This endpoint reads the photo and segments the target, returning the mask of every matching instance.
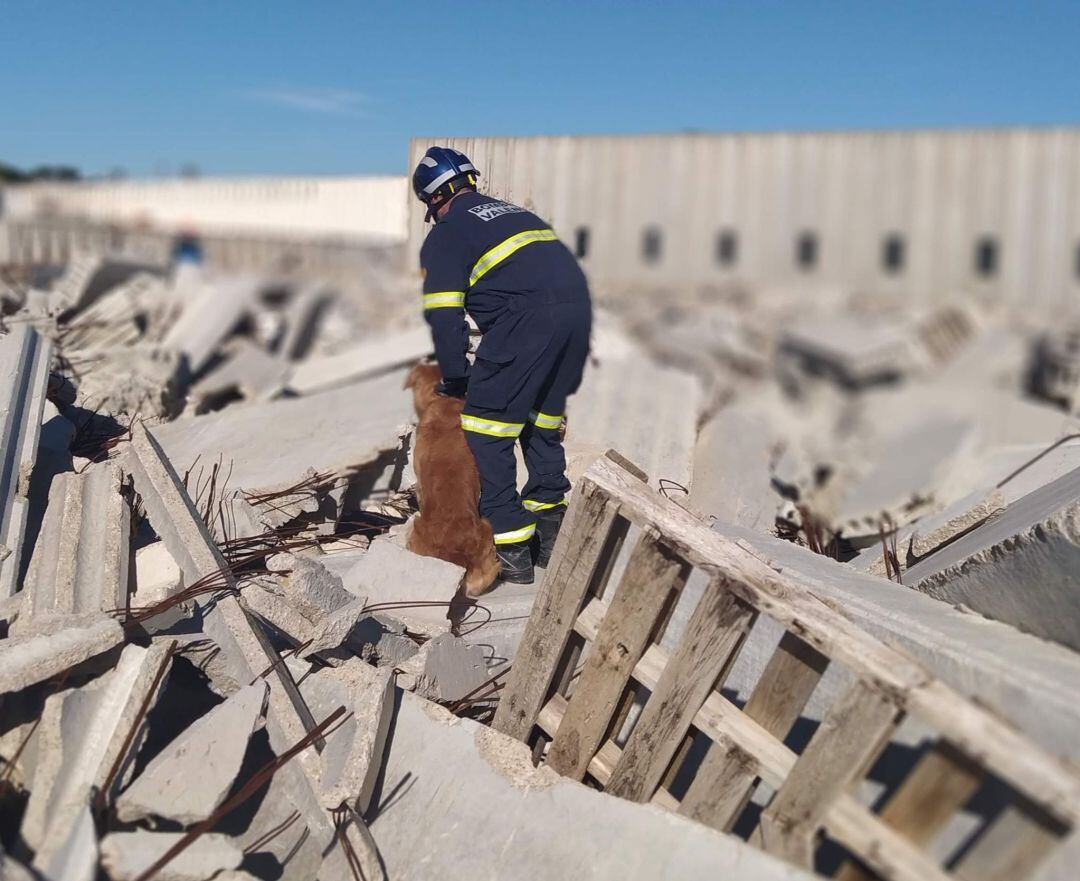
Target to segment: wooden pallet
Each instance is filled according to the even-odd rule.
[[[775,791],[749,838],[768,851],[811,869],[824,841],[837,842],[848,854],[834,875],[847,881],[877,877],[899,881],[997,881],[1026,878],[1080,821],[1080,776],[1005,722],[951,689],[908,656],[878,641],[800,585],[651,489],[611,457],[590,467],[577,491],[494,720],[495,728],[533,746],[535,756],[559,772],[630,800],[656,803],[725,832],[732,829],[761,781]],[[911,770],[873,811],[857,799],[854,792],[903,720],[910,716],[936,734]],[[776,620],[786,631],[745,705],[740,708],[719,691],[758,615]],[[927,852],[936,836],[991,778],[1003,783],[1008,803],[944,866]],[[841,664],[854,675],[854,684],[831,705],[806,747],[798,754],[784,743],[828,665]],[[693,568],[705,572],[710,580],[675,647],[668,652],[659,643],[681,588]],[[679,800],[668,790],[689,754],[690,737],[708,737],[708,749]],[[631,523],[639,535],[617,587],[607,585]],[[635,691],[650,693],[627,735]]]

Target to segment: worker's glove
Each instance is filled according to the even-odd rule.
[[[466,396],[468,382],[467,378],[456,378],[454,379],[445,379],[435,386],[435,393],[441,396],[463,398]]]

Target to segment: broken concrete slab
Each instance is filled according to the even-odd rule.
[[[221,649],[214,665],[205,668],[216,672],[215,688],[228,695],[253,681],[262,670],[273,665],[266,727],[272,748],[282,754],[305,736],[313,721],[289,673],[251,613],[235,595],[236,582],[162,448],[141,423],[132,430],[132,441],[125,460],[150,522],[178,564],[188,586],[207,576],[218,576],[230,591],[199,601],[205,632]],[[304,766],[316,767],[314,751],[306,748],[298,757],[299,765],[291,761],[278,773],[292,784],[294,800],[318,844],[328,842],[333,832],[304,771]]]
[[[332,355],[309,358],[295,365],[287,382],[287,388],[304,395],[373,376],[419,361],[433,352],[431,332],[425,325],[407,331],[377,338],[362,340],[350,348]]]
[[[50,679],[89,659],[112,649],[124,642],[125,635],[121,624],[114,618],[103,616],[90,619],[75,626],[67,626],[68,622],[60,621],[61,629],[54,633],[48,627],[0,640],[0,695],[20,690]]]
[[[995,710],[1047,749],[1059,755],[1080,759],[1080,744],[1074,735],[1080,724],[1080,656],[1062,646],[1025,634],[1013,627],[972,614],[895,583],[855,571],[850,567],[791,543],[728,524],[717,523],[712,527],[773,567],[783,571],[875,636],[914,655],[953,688]],[[755,682],[780,634],[774,632],[769,638],[754,628],[725,686],[733,689],[742,700],[750,696],[744,689]],[[821,688],[837,688],[815,696],[806,714],[820,721],[813,713],[839,695],[843,682],[823,682]],[[744,660],[756,669],[743,668]]]
[[[1005,496],[998,488],[974,492],[934,514],[919,519],[912,525],[900,528],[895,538],[897,560],[902,569],[908,568],[919,560],[985,522],[988,518],[1001,512],[1005,507]],[[887,577],[887,568],[880,544],[866,549],[849,562],[853,567],[874,575]]]
[[[38,751],[31,792],[21,829],[22,838],[35,850],[34,866],[42,869],[64,848],[92,793],[108,783],[110,796],[127,781],[148,723],[139,711],[155,686],[155,678],[169,651],[164,645],[145,649],[131,644],[122,651],[116,667],[81,688],[52,694],[47,698],[38,736]],[[118,759],[120,763],[111,782],[106,780]]]
[[[130,822],[152,816],[174,820],[186,826],[206,820],[225,799],[240,770],[250,736],[258,728],[265,710],[268,693],[267,682],[260,680],[236,693],[192,724],[152,760],[116,801],[117,815],[121,821]]]
[[[258,280],[237,276],[218,279],[209,279],[196,287],[184,304],[183,310],[162,341],[162,347],[178,354],[181,358],[182,370],[189,376],[195,375],[205,366],[218,347],[232,332],[241,319],[253,308],[258,292]]]
[[[805,375],[824,377],[847,389],[859,389],[874,385],[892,383],[923,366],[907,326],[867,320],[847,315],[830,315],[824,318],[804,319],[783,331],[778,350],[778,360],[796,365]]]
[[[934,489],[956,463],[972,451],[977,436],[973,424],[965,419],[949,420],[935,418],[899,432],[884,445],[873,468],[848,491],[835,518],[835,525],[848,541],[860,548],[879,541],[879,528],[905,524],[911,520],[912,511],[917,511],[933,497]]]
[[[1080,584],[1075,576],[1080,565],[1080,468],[1008,505],[1005,511],[914,564],[905,574],[905,584],[939,599],[966,606],[977,612],[1048,640],[1052,639],[1080,652]]]
[[[581,387],[568,403],[565,443],[570,480],[576,480],[606,449],[615,448],[647,473],[655,487],[660,479],[670,480],[688,489],[692,488],[693,459],[698,420],[703,400],[702,386],[695,375],[673,368],[658,366],[645,354],[630,358],[600,358],[598,364],[587,367]]]
[[[303,646],[299,654],[304,657],[330,652],[346,643],[366,615],[364,599],[345,592],[345,603],[329,612],[321,610],[311,616],[294,602],[296,592],[287,590],[277,578],[255,578],[245,589],[245,602],[252,611],[294,642]],[[333,663],[336,658],[328,655],[327,660]]]
[[[311,680],[324,679],[322,683],[311,682],[310,689],[317,690],[332,682],[340,689],[329,702],[323,695],[324,710],[331,713],[335,707],[328,706],[336,700],[351,710],[352,716],[329,736],[321,755],[320,800],[329,811],[346,803],[362,816],[368,811],[380,770],[394,705],[394,673],[388,668],[378,669],[356,659],[334,669],[333,678],[325,674],[313,674]]]
[[[221,463],[224,489],[252,493],[268,493],[294,486],[312,472],[337,474],[356,469],[397,448],[413,418],[411,396],[403,390],[404,372],[395,372],[385,376],[308,397],[235,408],[218,413],[177,420],[155,428],[155,434],[177,471],[184,474],[197,465],[207,472],[214,463]]]
[[[493,590],[475,599],[463,614],[457,631],[468,645],[479,647],[484,653],[488,677],[493,676],[508,667],[516,654],[538,590],[543,578],[544,570],[539,568],[533,585],[497,584]]]
[[[288,367],[263,348],[244,338],[238,338],[227,345],[225,362],[197,382],[188,393],[196,413],[220,409],[219,401],[233,395],[249,401],[267,401],[282,388]]]
[[[135,556],[135,593],[133,599],[133,604],[146,607],[160,601],[180,590],[183,584],[183,578],[179,567],[163,542],[157,541],[136,550]]]
[[[465,571],[462,567],[436,558],[418,555],[382,538],[373,541],[364,556],[355,563],[342,580],[345,588],[353,594],[366,597],[369,611],[378,615],[384,614],[403,623],[410,632],[434,637],[449,630],[447,615],[450,602],[461,587]]]
[[[523,873],[540,880],[582,877],[582,853],[589,853],[587,876],[594,878],[629,879],[739,877],[757,881],[809,879],[811,874],[770,856],[731,836],[725,835],[657,807],[607,796],[543,767],[534,768],[528,746],[472,721],[461,718],[406,692],[400,698],[389,741],[381,790],[384,796],[394,793],[369,824],[390,877],[400,881],[457,877],[517,878]],[[417,830],[423,830],[426,840],[440,842],[437,848],[417,847]],[[462,834],[462,829],[484,830],[483,836]]]
[[[47,390],[52,346],[29,324],[15,324],[9,332],[0,336],[0,596],[9,596],[17,592],[28,508],[27,491],[36,456]]]
[[[114,881],[135,881],[185,835],[181,832],[152,832],[142,829],[130,832],[113,832],[101,840],[101,863]],[[238,868],[243,860],[243,853],[233,840],[223,834],[205,833],[153,875],[159,881],[205,881],[218,876],[219,872]]]
[[[129,580],[131,510],[122,492],[123,482],[121,471],[114,463],[105,462],[91,466],[82,472],[57,475],[50,486],[49,502],[25,579],[23,613],[15,633],[26,632],[43,618],[120,610],[126,608]]]
[[[67,453],[76,435],[77,430],[74,424],[62,414],[52,401],[46,400],[43,408],[42,423],[39,438],[39,446],[43,449],[58,453]]]
[[[267,571],[283,575],[282,588],[290,603],[311,621],[316,621],[352,602],[356,597],[342,586],[342,579],[328,570],[320,561],[311,557],[288,553],[280,553],[266,559]]]
[[[434,701],[455,701],[475,692],[489,677],[484,651],[480,646],[468,643],[464,639],[447,633],[433,638],[424,643],[417,654],[400,665],[398,684],[403,688]]]
[[[782,404],[778,392],[771,388],[749,395],[721,409],[702,427],[694,450],[694,481],[690,494],[690,503],[696,509],[724,520],[763,532],[772,529],[781,496],[772,487],[770,470],[783,434],[775,416]]]

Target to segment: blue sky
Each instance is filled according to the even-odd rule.
[[[16,164],[70,163],[91,174],[122,168],[135,176],[169,173],[190,162],[206,173],[404,173],[409,137],[418,134],[520,134],[705,130],[709,131],[1079,123],[1080,110],[1080,2],[883,2],[605,2],[318,2],[163,0],[0,0],[0,160]]]

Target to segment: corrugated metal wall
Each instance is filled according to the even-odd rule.
[[[572,248],[579,229],[588,229],[588,251],[582,262],[599,292],[610,296],[654,286],[689,289],[735,280],[759,290],[828,287],[933,300],[961,292],[1049,308],[1076,301],[1080,288],[1080,128],[838,133],[414,139],[410,149],[410,169],[432,143],[450,144],[465,152],[482,169],[484,191],[537,210]],[[816,239],[817,263],[811,268],[800,266],[796,258],[797,240],[805,234]],[[414,256],[424,235],[421,206],[413,201],[409,216],[410,251]],[[660,258],[651,263],[643,258],[643,237],[649,226],[660,230]],[[734,235],[736,256],[728,266],[718,259],[718,238],[725,229]],[[994,251],[994,269],[983,274],[976,267],[980,240]],[[900,265],[890,272],[884,254],[890,236],[899,243]]]

